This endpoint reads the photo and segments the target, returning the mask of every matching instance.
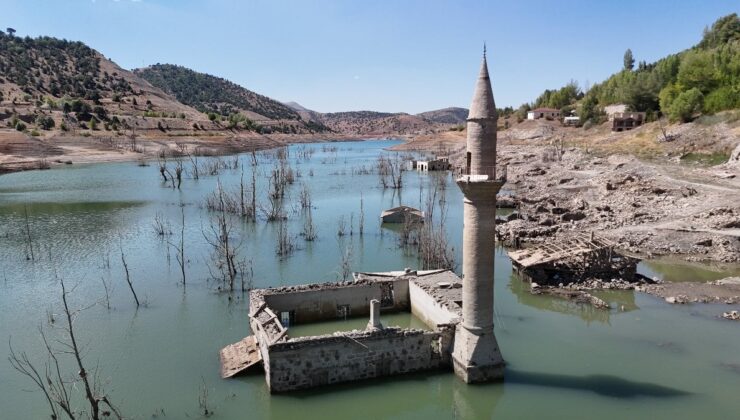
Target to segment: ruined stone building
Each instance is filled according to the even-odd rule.
[[[467,383],[501,379],[504,372],[504,363],[494,332],[494,246],[496,195],[506,180],[496,174],[497,115],[484,50],[484,54],[467,122],[467,149],[465,166],[456,181],[464,196],[463,256],[463,280],[449,270],[415,271],[411,270],[377,273],[355,273],[352,282],[314,284],[254,290],[250,292],[249,324],[253,335],[221,350],[222,377],[232,376],[252,366],[262,366],[270,392],[282,392],[324,385],[434,369],[451,369]],[[294,325],[359,316],[370,317],[366,329],[305,337],[290,337],[290,327]],[[379,318],[382,314],[401,311],[413,312],[429,329],[402,328],[383,326]]]

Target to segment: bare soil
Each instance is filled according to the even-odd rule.
[[[0,174],[22,170],[43,169],[56,165],[100,162],[129,161],[154,158],[163,150],[173,151],[181,145],[185,145],[192,151],[204,155],[223,155],[284,146],[288,144],[321,141],[335,141],[358,140],[358,136],[351,136],[335,134],[279,134],[263,135],[255,133],[210,133],[199,136],[191,135],[173,136],[165,135],[112,136],[102,132],[94,132],[89,136],[82,136],[78,134],[62,134],[58,132],[45,132],[36,137],[10,129],[0,129]]]

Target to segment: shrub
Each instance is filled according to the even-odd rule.
[[[35,122],[38,127],[44,130],[49,130],[55,126],[55,123],[52,117],[41,115],[39,116],[38,116]]]
[[[679,120],[683,122],[687,122],[691,120],[693,115],[702,111],[703,101],[703,95],[698,88],[693,88],[678,95],[668,109],[669,118],[673,121]]]
[[[30,133],[30,135],[36,137],[40,136],[40,132],[35,129],[33,129]]]
[[[15,128],[17,131],[21,131],[21,132],[26,130],[26,126],[23,122],[19,121],[15,124]]]
[[[715,113],[723,110],[732,109],[740,107],[740,87],[734,86],[724,86],[713,91],[706,96],[704,100],[704,111],[708,113]]]
[[[659,92],[659,104],[662,111],[667,113],[671,105],[676,98],[681,92],[679,88],[674,84],[670,83]]]
[[[104,107],[100,106],[96,106],[94,109],[94,113],[102,120],[106,120],[107,118],[107,111]]]

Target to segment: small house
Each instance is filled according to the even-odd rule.
[[[438,157],[432,160],[426,161],[416,161],[416,169],[420,171],[445,171],[451,168],[448,157]]]
[[[560,118],[561,114],[560,110],[552,108],[538,108],[527,112],[527,120],[534,120],[544,118],[549,120],[558,119]]]
[[[403,205],[386,210],[381,215],[381,219],[382,223],[423,223],[425,215],[424,212],[418,209]]]
[[[615,113],[611,119],[612,123],[612,131],[623,131],[630,130],[639,126],[642,125],[645,120],[646,114],[645,112],[619,112]]]

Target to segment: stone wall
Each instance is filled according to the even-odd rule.
[[[413,281],[409,281],[409,289],[411,312],[431,328],[436,329],[438,324],[450,324],[459,322],[460,318],[458,314],[451,312],[440,303],[435,300],[430,294]]]
[[[353,317],[369,315],[370,301],[374,299],[382,300],[382,288],[392,286],[393,292],[393,298],[392,303],[381,307],[382,312],[408,310],[409,302],[408,281],[404,279],[390,279],[386,281],[360,282],[339,285],[333,284],[326,284],[310,289],[298,289],[283,293],[276,292],[263,294],[263,299],[275,313],[294,311],[294,323],[301,324],[336,319],[340,316],[337,307],[345,305],[349,308],[349,316]]]
[[[353,381],[425,370],[437,369],[445,365],[447,358],[441,349],[445,340],[442,333],[419,330],[391,328],[381,330],[348,332],[322,336],[301,338],[278,343],[269,346],[269,361],[266,365],[266,378],[271,392],[282,392],[349,381]]]

